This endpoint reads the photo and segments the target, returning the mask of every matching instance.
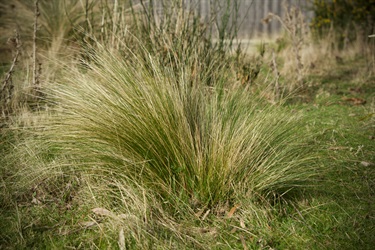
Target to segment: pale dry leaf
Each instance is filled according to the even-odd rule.
[[[93,226],[97,225],[97,223],[93,221],[86,221],[84,222],[80,222],[79,225],[85,228],[93,227]]]
[[[206,218],[210,212],[210,209],[208,209],[204,215],[203,214],[202,221],[206,219]]]
[[[108,216],[113,215],[111,214],[113,213],[108,210],[104,208],[95,208],[91,210],[93,211],[92,212],[98,215],[103,216]]]
[[[227,217],[230,218],[231,218],[239,206],[240,205],[234,205],[236,206],[232,207],[230,211],[228,212]]]
[[[370,162],[362,161],[360,164],[365,167],[368,167],[374,165]]]
[[[31,203],[37,205],[39,205],[43,203],[37,199],[38,198],[33,197]]]
[[[118,218],[126,220],[130,219],[134,219],[133,220],[137,218],[137,217],[131,214],[120,214],[119,213]]]
[[[244,222],[243,218],[240,218],[240,224],[241,228],[245,229],[246,227],[245,223]]]
[[[125,240],[124,230],[125,229],[121,228],[119,234],[119,238],[118,242],[120,250],[124,250],[126,249]]]

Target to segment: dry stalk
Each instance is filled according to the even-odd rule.
[[[301,11],[295,7],[292,7],[290,11],[288,12],[287,13],[286,17],[285,22],[289,29],[290,35],[291,33],[293,52],[294,52],[296,68],[297,77],[297,81],[299,85],[299,86],[303,86],[303,66],[301,58],[300,51],[301,51],[304,39],[303,34],[303,17]]]
[[[367,37],[372,38],[370,50],[372,51],[371,55],[372,55],[370,60],[372,61],[373,70],[372,73],[375,73],[375,52],[374,54],[375,46],[375,34],[371,34],[373,35],[370,35]]]
[[[115,41],[117,30],[118,21],[119,13],[118,4],[118,0],[114,0],[113,13],[113,17],[112,34],[112,41],[111,43],[113,49],[115,46]]]
[[[292,49],[295,59],[295,66],[297,77],[297,82],[299,86],[303,86],[303,69],[304,67],[300,53],[304,42],[304,37],[306,34],[306,30],[304,18],[302,13],[299,8],[292,6],[289,11],[285,5],[286,14],[284,19],[277,15],[273,13],[269,13],[263,20],[264,22],[268,23],[274,18],[279,21],[285,30],[289,35],[292,45]]]
[[[33,40],[33,86],[37,95],[40,91],[39,73],[37,65],[38,65],[37,60],[37,46],[36,42],[37,36],[38,22],[38,18],[40,14],[39,9],[39,0],[35,0],[34,5],[35,10],[34,15],[34,21]]]
[[[11,111],[10,104],[13,92],[14,86],[12,80],[12,76],[20,54],[21,43],[18,31],[16,29],[15,32],[15,36],[11,38],[8,40],[8,44],[12,46],[13,49],[15,49],[15,53],[14,54],[12,63],[10,68],[6,75],[2,85],[1,87],[0,104],[0,108],[2,115],[6,117],[7,115],[11,113]]]
[[[274,50],[272,50],[272,62],[271,67],[274,73],[275,77],[275,84],[274,88],[275,92],[275,101],[279,101],[281,97],[280,94],[280,86],[279,82],[280,74],[278,70],[276,59],[276,56]]]

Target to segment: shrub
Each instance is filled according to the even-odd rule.
[[[375,26],[375,0],[336,0],[332,1],[314,0],[313,5],[315,16],[312,21],[311,26],[317,35],[322,36],[332,27],[338,32],[336,33],[342,35],[338,37],[342,44],[345,39],[353,40],[356,36],[362,34],[352,31],[358,31],[363,32],[361,39],[367,38],[367,35],[373,33]]]

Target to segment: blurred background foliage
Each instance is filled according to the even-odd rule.
[[[335,0],[331,1],[323,0],[314,0],[312,5],[315,15],[311,23],[311,27],[315,34],[316,35],[321,37],[326,35],[331,30],[336,31],[338,41],[340,42],[341,46],[350,41],[357,39],[367,39],[368,35],[375,33],[375,0]]]

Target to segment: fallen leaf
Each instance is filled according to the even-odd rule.
[[[353,105],[362,105],[366,103],[366,100],[359,98],[343,98],[343,100],[352,104]]]
[[[129,219],[130,215],[128,214],[120,214],[119,213],[118,218],[123,219]]]
[[[240,224],[241,228],[245,229],[246,227],[245,223],[244,222],[243,218],[240,218]]]
[[[230,211],[228,212],[227,217],[230,218],[231,218],[239,206],[240,205],[234,205],[236,206],[232,207]]]
[[[31,203],[37,205],[39,205],[43,203],[37,199],[38,198],[33,197]]]
[[[374,165],[370,162],[362,161],[360,164],[365,167],[368,167]]]
[[[111,214],[113,213],[108,210],[104,208],[95,208],[91,210],[93,211],[92,212],[98,215],[104,216],[108,216],[113,215]]]

